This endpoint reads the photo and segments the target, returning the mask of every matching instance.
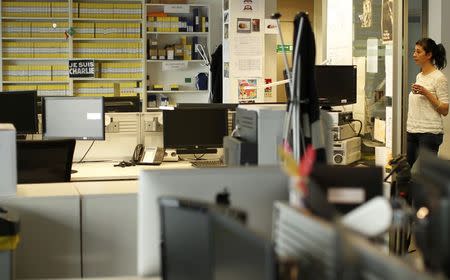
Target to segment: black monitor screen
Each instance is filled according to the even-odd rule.
[[[311,191],[307,200],[314,212],[320,216],[322,205],[317,205],[318,197],[313,197],[316,195],[324,195],[328,202],[332,204],[340,213],[344,214],[349,212],[360,205],[375,197],[383,195],[383,181],[382,168],[378,167],[355,167],[351,166],[318,164],[313,169],[310,176],[320,188],[321,192]]]
[[[176,149],[178,153],[183,153],[183,150],[190,151],[186,153],[196,153],[196,150],[211,148],[219,148],[223,146],[223,137],[227,135],[227,128],[228,114],[226,109],[217,109],[183,109],[167,110],[163,112],[164,138],[164,147]]]
[[[43,137],[46,139],[67,139],[69,138],[83,140],[105,140],[104,117],[104,106],[103,97],[45,97],[43,103]]]
[[[244,225],[229,217],[222,214],[214,213],[212,217],[213,251],[214,249],[213,263],[213,279],[218,280],[270,280],[275,279],[275,267],[273,247],[270,241],[266,240],[252,232]]]
[[[69,182],[71,177],[71,171],[73,155],[75,147],[75,139],[67,139],[65,140],[49,140],[21,141],[17,141],[17,168],[18,184],[39,183]]]
[[[356,66],[350,65],[315,65],[315,76],[318,100],[321,106],[336,106],[352,104],[356,103],[357,99],[357,75]]]
[[[37,91],[19,91],[17,92],[0,92],[0,123],[12,123],[15,127],[18,134],[38,133],[37,108]]]
[[[209,268],[211,267],[210,254],[209,229],[209,219],[208,206],[195,203],[188,204],[176,199],[166,198],[160,199],[161,231],[163,239],[161,245],[163,279],[168,280],[179,280],[188,279],[207,280],[211,279],[211,272]]]
[[[131,96],[111,97],[105,97],[104,100],[105,112],[140,112],[141,110],[141,104],[139,95],[135,96]]]

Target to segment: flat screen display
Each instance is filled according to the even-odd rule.
[[[356,78],[357,73],[356,66],[350,65],[315,65],[315,77],[317,93],[320,106],[338,106],[352,104],[356,103],[357,99],[357,76]]]
[[[43,103],[43,139],[67,139],[69,138],[81,140],[105,140],[104,117],[104,104],[103,97],[45,97]]]
[[[228,116],[227,109],[218,108],[210,109],[199,108],[197,109],[183,109],[167,110],[163,112],[163,120],[164,130],[164,148],[183,149],[219,148],[223,146],[223,137],[227,135],[228,130],[227,126]]]
[[[11,92],[0,92],[0,123],[12,123],[15,127],[18,134],[30,134],[38,132],[37,109],[37,91],[13,91]]]

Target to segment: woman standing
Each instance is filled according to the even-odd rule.
[[[409,96],[409,103],[407,123],[407,157],[409,165],[412,167],[418,156],[419,147],[425,147],[437,154],[440,146],[443,140],[443,123],[442,116],[448,115],[449,103],[448,83],[445,76],[440,70],[446,67],[446,51],[442,44],[436,44],[435,41],[429,38],[423,38],[416,42],[413,58],[416,64],[421,68],[421,72],[416,76],[416,81],[412,86],[412,90]]]

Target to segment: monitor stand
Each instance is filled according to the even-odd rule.
[[[332,111],[332,107],[330,106],[324,105],[326,106],[321,106],[320,109],[331,112]]]

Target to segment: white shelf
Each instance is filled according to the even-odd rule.
[[[5,41],[67,41],[67,39],[63,38],[56,38],[38,37],[3,37],[2,40]]]
[[[162,6],[179,5],[187,5],[191,7],[210,7],[206,4],[176,4],[154,3],[147,3],[145,4],[147,7],[158,6]]]
[[[147,34],[164,35],[178,35],[195,36],[208,36],[208,32],[147,32]]]
[[[73,18],[73,21],[82,21],[101,22],[132,22],[141,23],[142,21],[142,19],[124,19],[120,18],[116,19],[112,18]]]
[[[68,81],[3,81],[3,84],[67,84],[70,82]]]
[[[117,41],[134,42],[141,42],[142,40],[142,38],[73,38],[73,41]]]
[[[207,90],[194,90],[190,91],[178,90],[174,91],[168,90],[149,90],[151,91],[147,91],[147,93],[162,94],[166,93],[169,94],[173,94],[180,93],[187,94],[191,93],[196,94],[200,94],[209,93],[209,91]]]
[[[77,60],[86,60],[103,61],[142,61],[142,59],[140,58],[72,58],[70,59]]]
[[[3,58],[4,61],[68,61],[68,58]]]
[[[126,78],[70,78],[74,81],[116,81],[120,82],[125,81],[134,81],[139,82],[137,81],[142,81],[142,79]]]
[[[151,63],[168,62],[183,62],[187,61],[189,63],[202,63],[205,61],[201,60],[147,60],[147,62]]]
[[[28,21],[68,21],[69,19],[70,18],[62,17],[64,18],[58,17],[2,17],[2,20],[9,20]]]

